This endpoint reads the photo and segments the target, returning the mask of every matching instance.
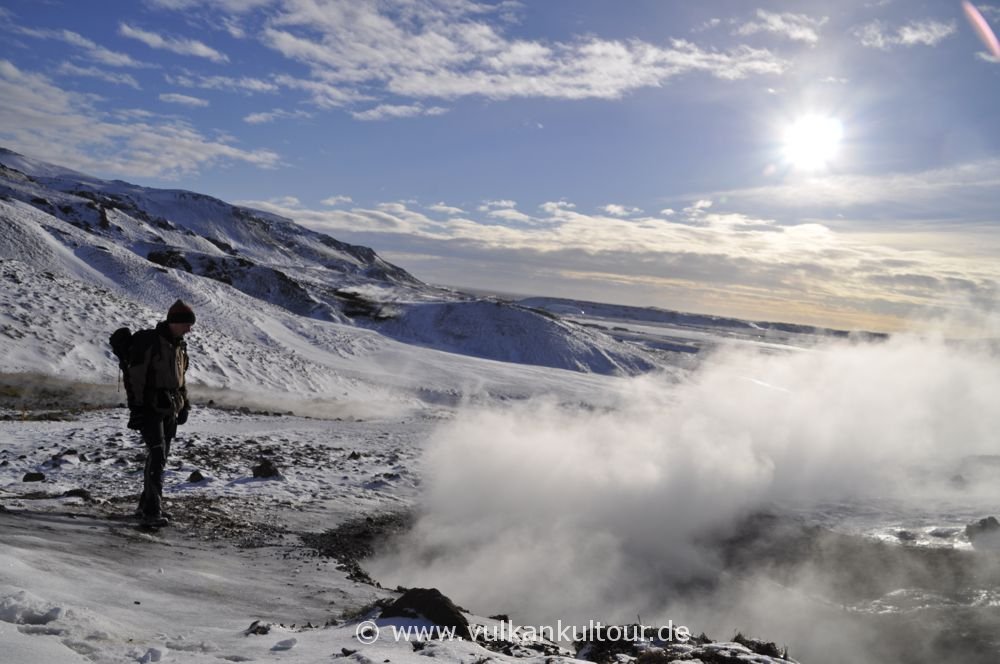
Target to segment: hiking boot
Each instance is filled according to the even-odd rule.
[[[137,508],[134,512],[134,517],[141,519],[143,518],[144,514],[141,508]],[[172,518],[172,513],[165,510],[161,510],[160,515],[161,516],[168,519]]]
[[[169,525],[169,520],[164,515],[160,514],[161,515],[142,515],[139,526],[147,528],[161,528]]]

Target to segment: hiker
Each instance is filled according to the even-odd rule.
[[[190,407],[184,377],[188,366],[188,356],[183,338],[195,322],[195,313],[179,298],[168,310],[166,320],[158,323],[155,329],[142,330],[133,335],[128,357],[127,380],[131,389],[129,428],[140,431],[147,450],[143,490],[139,503],[138,512],[142,525],[157,527],[169,525],[168,516],[162,509],[162,479],[171,440],[175,437],[177,426],[186,423]]]

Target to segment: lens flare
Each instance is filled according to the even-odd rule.
[[[995,58],[1000,59],[1000,42],[981,13],[972,3],[967,0],[963,0],[962,5],[965,14],[970,24],[991,55]]]

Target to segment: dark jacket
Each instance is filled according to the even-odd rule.
[[[176,416],[182,410],[189,408],[185,379],[185,374],[189,363],[184,339],[171,336],[168,323],[164,321],[158,324],[155,329],[141,330],[134,335],[129,356],[129,375],[135,399],[134,407],[147,413]]]

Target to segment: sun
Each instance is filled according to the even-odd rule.
[[[788,163],[797,170],[814,171],[825,169],[836,156],[843,136],[843,127],[840,121],[833,117],[817,115],[804,115],[793,121],[786,129],[784,135],[784,156]]]

